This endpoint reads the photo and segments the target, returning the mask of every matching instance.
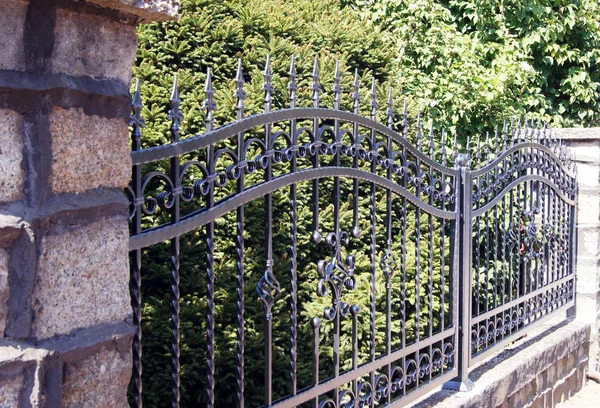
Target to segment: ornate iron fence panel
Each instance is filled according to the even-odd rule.
[[[208,71],[203,105],[205,132],[194,136],[180,136],[181,104],[176,76],[170,99],[170,143],[142,148],[143,108],[138,83],[133,97],[132,130],[132,181],[126,192],[130,199],[133,321],[135,328],[130,396],[132,406],[187,406],[352,407],[402,405],[443,384],[464,389],[471,363],[510,340],[540,318],[574,303],[574,225],[576,184],[571,165],[562,147],[531,124],[496,138],[495,146],[478,146],[474,160],[480,167],[470,170],[468,154],[458,153],[456,136],[452,142],[432,127],[424,136],[420,114],[411,127],[405,101],[396,132],[395,108],[390,88],[384,113],[386,125],[376,121],[380,110],[375,79],[371,85],[367,116],[361,116],[361,89],[356,71],[350,96],[342,93],[340,69],[336,66],[331,93],[333,108],[321,108],[322,90],[317,59],[311,79],[312,107],[297,107],[298,82],[293,56],[287,86],[288,108],[272,110],[273,85],[270,63],[267,57],[262,88],[263,112],[246,116],[244,78],[240,61],[233,91],[235,121],[215,127],[216,106],[211,75]],[[340,110],[342,98],[350,98],[353,110]]]
[[[463,171],[467,190],[471,191],[470,226],[472,243],[471,274],[471,312],[470,316],[471,338],[470,362],[476,362],[521,335],[541,319],[574,305],[575,297],[575,224],[577,185],[574,165],[560,142],[552,139],[550,131],[525,119],[525,126],[512,124],[509,135],[505,125],[503,134],[495,138],[495,146],[478,144],[475,156],[476,169]]]
[[[170,289],[163,295],[170,303],[171,402],[174,408],[182,403],[182,375],[205,376],[204,391],[193,404],[284,407],[301,406],[330,407],[371,406],[409,400],[455,376],[456,310],[456,266],[453,241],[456,233],[456,170],[446,166],[447,149],[435,150],[433,135],[423,143],[420,118],[416,128],[417,148],[408,142],[408,115],[405,108],[402,122],[403,134],[392,130],[394,110],[391,89],[386,110],[387,127],[375,121],[378,108],[375,80],[371,87],[370,118],[358,115],[360,104],[358,73],[352,95],[354,112],[340,111],[340,71],[336,69],[333,91],[334,109],[319,108],[321,90],[317,61],[313,75],[313,107],[296,108],[296,74],[293,60],[288,84],[290,107],[271,112],[271,73],[268,59],[264,74],[264,113],[244,116],[244,79],[239,65],[235,91],[237,120],[215,129],[213,87],[209,71],[205,89],[206,133],[180,139],[179,124],[182,119],[177,81],[173,85],[170,113],[171,144],[141,149],[142,106],[139,88],[133,97],[133,180],[127,191],[131,198],[132,293],[135,325],[132,395],[134,406],[142,406],[142,383],[154,383],[142,373],[142,351],[144,255],[158,259],[160,250],[146,250],[168,242],[170,257]],[[182,252],[182,239],[189,233],[206,257],[193,262],[203,266],[205,287],[200,300],[206,302],[204,349],[206,366],[197,373],[189,373],[184,362],[189,360],[182,341],[182,279],[190,279],[189,260]],[[226,346],[220,332],[225,320],[235,342],[235,359],[218,365]],[[227,288],[235,290],[235,307],[219,303],[220,284],[227,282]],[[232,370],[235,384],[220,381],[219,371]],[[261,360],[260,380],[248,361]],[[228,307],[234,316],[227,316],[219,309]],[[262,313],[250,308],[261,302]],[[257,218],[265,230],[256,231]],[[254,329],[262,327],[262,336],[257,336]],[[283,363],[287,379],[281,379]]]

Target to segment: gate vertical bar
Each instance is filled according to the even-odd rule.
[[[472,203],[472,177],[469,165],[469,157],[465,154],[459,154],[456,160],[456,166],[459,170],[458,185],[457,208],[459,212],[458,226],[459,230],[459,239],[457,243],[459,248],[458,267],[459,280],[458,285],[458,295],[459,303],[458,314],[459,318],[458,343],[458,377],[444,384],[444,388],[462,391],[469,391],[474,385],[468,378],[471,350],[470,336],[471,328],[471,277],[472,245],[472,219],[471,215]]]
[[[180,236],[176,236],[171,241],[171,289],[171,322],[172,338],[171,349],[172,353],[171,357],[172,392],[172,408],[178,408],[180,400],[180,322],[179,320],[180,308],[179,302],[180,298],[179,283],[180,279],[179,273],[180,263],[179,259],[180,247]],[[170,159],[170,176],[173,184],[173,188],[171,193],[172,205],[170,209],[171,220],[172,224],[177,224],[180,220],[180,197],[181,193],[180,178],[180,157],[177,155]],[[169,112],[168,117],[172,122],[170,129],[171,135],[171,143],[176,143],[179,139],[179,121],[184,118],[179,108],[181,101],[179,96],[177,75],[174,76],[172,93],[170,98],[171,108]]]
[[[141,249],[137,249],[133,252],[132,263],[132,297],[133,319],[134,327],[135,331],[132,343],[133,361],[133,386],[134,408],[142,408],[142,364],[141,360],[142,356],[141,331],[141,307],[142,303],[141,296]],[[142,206],[144,202],[142,194],[142,177],[140,165],[134,165],[132,171],[133,202],[134,206],[131,227],[131,235],[137,235],[141,233],[141,228]],[[141,115],[143,107],[139,85],[139,80],[136,80],[135,90],[132,102],[132,114],[128,125],[132,126],[132,151],[137,151],[141,149],[141,128],[144,127],[144,121]]]

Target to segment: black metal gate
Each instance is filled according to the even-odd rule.
[[[143,280],[152,281],[155,265],[169,265],[169,288],[163,295],[170,303],[170,345],[164,352],[170,360],[170,404],[195,406],[354,407],[405,404],[453,378],[465,383],[470,365],[514,338],[539,318],[574,303],[574,225],[576,182],[563,148],[539,126],[515,124],[475,150],[477,169],[470,170],[468,154],[459,154],[456,142],[431,129],[424,136],[420,116],[411,128],[405,103],[398,134],[395,129],[394,106],[390,89],[385,112],[386,126],[377,121],[378,107],[375,79],[371,86],[368,117],[362,116],[358,72],[354,80],[351,112],[340,110],[342,91],[337,66],[332,91],[333,109],[320,108],[321,88],[317,60],[312,77],[312,107],[297,107],[297,78],[293,57],[287,84],[289,108],[272,111],[272,76],[268,58],[264,74],[264,113],[245,116],[244,80],[240,62],[235,83],[236,120],[220,127],[214,127],[214,91],[209,71],[205,89],[205,133],[180,139],[179,123],[183,119],[176,77],[169,111],[171,143],[141,149],[142,103],[138,86],[133,97],[132,132],[133,178],[127,192],[131,199],[132,304],[136,332],[133,342],[134,368],[131,391],[133,406],[142,407],[142,383],[162,387],[151,378],[157,373],[142,373],[142,335],[144,299]],[[192,299],[207,313],[204,318],[182,315],[181,306]],[[184,278],[187,288],[206,287],[193,295],[179,292]],[[201,352],[206,364],[200,369],[189,356]],[[197,336],[194,325],[205,329],[205,335]],[[189,401],[197,386],[205,390]],[[263,304],[260,312],[252,305]]]

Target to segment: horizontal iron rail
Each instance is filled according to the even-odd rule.
[[[481,207],[472,210],[472,217],[474,218],[482,215],[491,209],[508,193],[517,185],[530,181],[537,181],[542,182],[554,190],[557,195],[567,204],[572,206],[575,205],[575,200],[568,198],[561,190],[561,188],[544,176],[534,175],[527,175],[518,178],[506,186],[491,200]]]
[[[201,210],[184,217],[176,224],[165,224],[159,227],[147,230],[138,235],[130,236],[129,250],[138,249],[162,242],[194,230],[224,215],[242,205],[277,190],[299,182],[331,177],[347,177],[371,182],[383,187],[404,198],[417,207],[434,216],[450,220],[458,218],[458,213],[451,211],[445,211],[434,207],[424,202],[395,182],[369,172],[352,168],[338,167],[323,167],[314,169],[307,169],[277,177],[268,182],[259,184],[247,189],[240,193],[225,199],[209,209],[204,208]]]
[[[357,124],[374,130],[384,136],[390,137],[409,151],[425,164],[439,171],[451,174],[456,171],[433,160],[413,146],[400,134],[376,121],[350,112],[320,108],[291,108],[249,116],[238,121],[227,124],[208,132],[172,143],[131,152],[133,166],[175,157],[196,151],[215,144],[257,127],[290,120],[313,119],[335,119]]]
[[[283,401],[273,404],[272,408],[293,408],[301,404],[324,394],[338,387],[351,383],[354,379],[359,378],[384,367],[406,356],[443,340],[454,336],[456,332],[456,328],[451,328],[419,342],[407,346],[388,355],[383,356],[371,362],[365,364],[324,382]],[[449,375],[455,372],[456,363],[453,368],[444,373]]]
[[[533,148],[537,151],[543,151],[548,154],[563,171],[569,176],[573,178],[575,177],[575,173],[567,168],[560,159],[554,152],[552,149],[538,142],[522,142],[508,148],[488,164],[483,167],[473,170],[471,175],[475,178],[485,174],[491,171],[509,155],[516,151],[527,148]]]
[[[574,279],[574,275],[571,274],[549,284],[545,286],[511,301],[502,305],[501,306],[471,318],[471,325],[476,324],[502,313],[516,306],[521,303],[526,302],[537,296],[541,295],[546,291],[551,290]]]

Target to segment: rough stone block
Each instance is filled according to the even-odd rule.
[[[23,44],[25,20],[28,2],[16,0],[5,0],[0,3],[0,38],[3,38],[0,42],[0,55],[3,55],[0,59],[0,69],[22,71],[25,67],[25,57]]]
[[[0,408],[18,408],[20,396],[24,385],[24,375],[21,369],[15,373],[10,373],[10,375],[4,374],[0,376]]]
[[[54,47],[52,57],[52,70],[56,73],[63,73],[80,76],[84,75],[96,78],[116,78],[129,85],[131,78],[131,69],[137,48],[136,31],[134,26],[111,21],[101,16],[96,16],[59,9],[57,11]]]
[[[125,408],[129,406],[127,402],[127,389],[131,374],[131,367],[132,363],[130,351],[120,352],[115,349],[104,349],[98,353],[75,363],[65,364],[63,371],[63,391],[61,407],[66,408],[78,408],[88,406],[92,406],[96,408]]]
[[[22,115],[14,111],[5,109],[0,109],[0,202],[7,202],[16,200],[21,198],[23,194],[24,175],[23,166],[22,119]],[[2,22],[0,19],[0,27]]]
[[[598,224],[600,221],[600,195],[597,190],[592,194],[580,191],[578,199],[578,216],[577,221],[581,224]]]
[[[580,225],[577,230],[578,238],[578,251],[577,256],[589,256],[593,257],[597,256],[600,251],[600,227],[596,225]]]
[[[578,185],[585,187],[591,187],[598,186],[600,177],[599,168],[596,164],[583,163],[579,162],[581,163],[577,163],[578,177]]]
[[[571,142],[571,144],[568,148],[570,152],[574,153],[576,162],[583,162],[594,163],[598,164],[600,161],[600,141],[596,140],[586,141]]]
[[[108,7],[113,9],[122,10],[137,15],[144,21],[162,21],[176,18],[180,4],[180,0],[87,0],[88,2],[98,4],[104,7]]]
[[[0,338],[4,338],[4,333],[6,326],[6,321],[8,310],[8,300],[10,288],[8,282],[8,251],[4,248],[0,248]]]
[[[128,132],[127,124],[122,118],[109,119],[94,115],[86,115],[82,109],[68,109],[55,107],[50,117],[50,131],[52,135],[52,151],[53,159],[50,183],[55,193],[77,193],[100,187],[122,188],[127,185],[131,175],[131,165],[130,150],[128,144]]]
[[[129,277],[128,254],[128,228],[126,220],[118,218],[109,218],[81,227],[47,235],[41,238],[36,280],[32,296],[33,324],[33,332],[37,338],[48,338],[58,334],[66,334],[77,328],[88,327],[104,323],[121,321],[131,314],[130,299],[128,288]]]

